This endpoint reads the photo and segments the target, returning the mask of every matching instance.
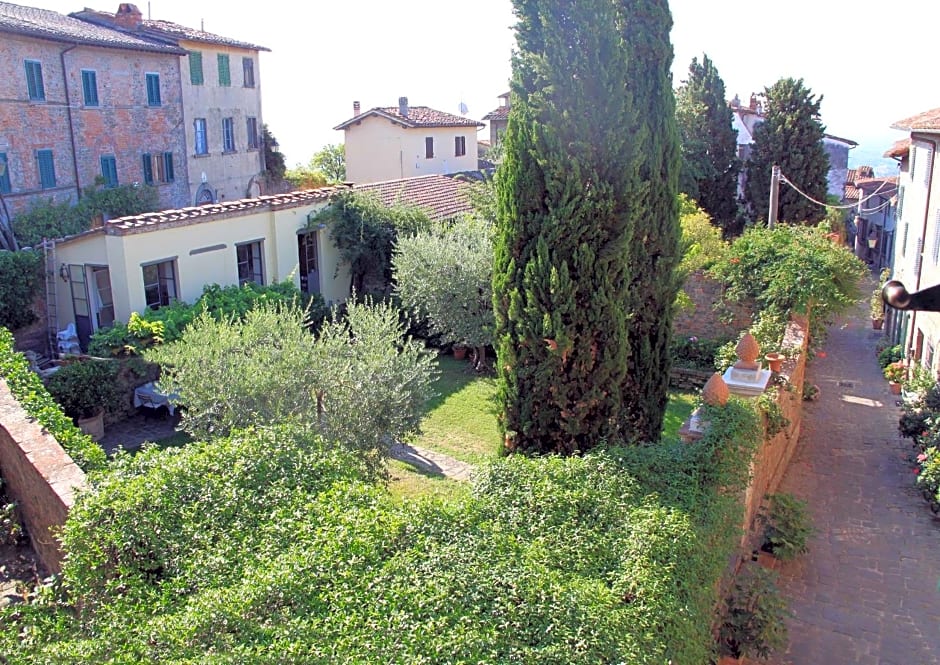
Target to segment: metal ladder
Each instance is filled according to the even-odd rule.
[[[55,244],[54,240],[44,239],[42,243],[44,259],[45,299],[47,331],[47,338],[50,358],[57,358],[58,345],[57,332],[58,334],[57,317],[56,290],[56,263]]]

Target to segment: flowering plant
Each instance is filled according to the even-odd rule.
[[[888,365],[884,370],[884,378],[890,382],[903,382],[905,378],[906,372],[905,364],[901,361],[897,361]]]

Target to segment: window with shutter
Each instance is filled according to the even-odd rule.
[[[940,259],[940,209],[935,210],[934,222],[935,226],[934,227],[933,247],[932,254],[932,262],[935,267]]]
[[[84,105],[87,107],[95,107],[99,106],[99,102],[96,75],[96,71],[92,70],[81,70],[82,78]]]
[[[173,156],[173,152],[166,152],[163,154],[164,170],[166,180],[164,181],[169,183],[174,181],[175,177],[174,171]]]
[[[908,240],[909,232],[909,224],[905,222],[903,229],[902,239],[901,254],[902,258],[906,256],[906,252]]]
[[[44,101],[45,97],[41,63],[36,60],[26,60],[25,64],[28,92],[28,96],[31,101]]]
[[[918,238],[916,251],[914,273],[916,275],[920,274],[921,267],[922,263],[922,255],[924,244],[924,238]]]
[[[196,118],[194,122],[195,142],[195,146],[194,150],[196,155],[204,155],[208,154],[207,137],[207,126],[205,118]]]
[[[434,141],[433,137],[426,137],[425,140],[426,158],[430,159],[434,157]]]
[[[465,156],[466,152],[466,140],[464,136],[455,137],[455,156]]]
[[[53,153],[52,150],[45,149],[36,151],[37,162],[40,180],[40,185],[42,189],[50,189],[56,187],[56,182]]]
[[[202,52],[192,51],[188,53],[191,84],[194,85],[203,85],[204,81],[202,56]]]
[[[235,152],[234,126],[233,117],[229,117],[227,118],[223,118],[222,124],[223,136],[223,152]]]
[[[225,54],[218,54],[217,58],[218,64],[218,68],[219,86],[230,86],[231,84],[230,68],[229,63],[229,55]]]
[[[6,153],[0,151],[0,193],[5,194],[11,193],[12,190],[9,169],[9,162]]]
[[[253,58],[245,57],[243,60],[243,75],[244,87],[249,88],[255,88],[254,65]]]
[[[147,100],[148,106],[161,106],[160,83],[160,78],[158,73],[146,73]]]
[[[151,157],[149,153],[142,154],[142,165],[143,179],[145,184],[152,185],[154,181],[153,178],[153,173]]]
[[[924,178],[923,182],[925,187],[929,187],[932,175],[933,157],[933,151],[930,147],[926,151],[926,159],[924,165]]]
[[[108,187],[116,187],[118,184],[118,180],[116,166],[116,158],[112,155],[102,155],[100,158],[101,174],[105,181],[105,185]]]
[[[248,117],[246,120],[247,142],[247,147],[251,150],[258,149],[259,143],[257,124],[257,118],[253,117]]]

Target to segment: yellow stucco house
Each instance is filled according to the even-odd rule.
[[[62,329],[73,323],[84,347],[93,331],[117,321],[127,321],[131,313],[166,305],[176,298],[191,303],[201,296],[204,285],[215,283],[224,286],[247,283],[271,284],[293,276],[294,283],[305,293],[319,293],[328,304],[343,301],[349,296],[350,274],[324,228],[308,228],[308,218],[329,204],[331,196],[348,188],[337,186],[152,213],[115,219],[80,234],[53,242],[47,249],[47,262],[54,262],[55,327]]]
[[[477,131],[485,125],[481,122],[422,106],[409,106],[407,97],[400,97],[398,107],[378,107],[362,112],[358,102],[354,102],[354,116],[334,128],[345,132],[345,152],[347,180],[356,184],[369,183],[436,174],[449,174],[478,169],[477,144]]]

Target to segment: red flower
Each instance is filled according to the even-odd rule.
[[[912,469],[912,471],[915,475],[919,475],[920,471],[920,469],[915,467],[915,468]]]
[[[825,358],[827,357],[827,353],[823,351],[819,351],[816,355],[820,358]]]
[[[917,456],[917,461],[920,462],[924,462],[926,461],[928,457],[926,453],[922,453]]]

